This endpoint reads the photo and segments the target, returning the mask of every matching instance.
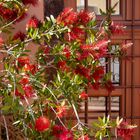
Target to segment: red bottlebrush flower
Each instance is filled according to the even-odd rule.
[[[26,98],[30,98],[35,96],[33,89],[31,85],[26,85],[23,87],[24,93],[25,91],[25,96]]]
[[[38,4],[38,0],[22,0],[23,4],[25,5],[29,5],[30,4],[34,6],[36,6]]]
[[[50,122],[48,118],[44,116],[40,116],[42,117],[37,118],[35,122],[35,129],[40,132],[44,132],[44,131],[48,130],[48,129],[50,126]]]
[[[64,71],[69,71],[69,67],[67,66],[66,61],[59,61],[57,64],[58,68],[59,68]]]
[[[100,79],[100,75],[98,75],[98,71],[95,71],[92,76],[97,83]]]
[[[66,65],[66,61],[59,61],[58,63],[58,67],[61,68],[65,67]]]
[[[102,48],[106,48],[107,47],[109,42],[111,41],[109,40],[100,40],[97,42],[96,43],[94,46],[94,49],[97,50],[101,49]]]
[[[84,90],[79,96],[80,99],[84,99],[84,100],[88,98],[88,95]]]
[[[16,19],[18,16],[18,10],[14,9],[10,9],[6,7],[4,7],[1,3],[0,5],[0,16],[5,20],[10,21]]]
[[[33,74],[33,75],[37,72],[37,68],[36,65],[32,64],[25,64],[23,68],[23,69],[25,72],[29,72]]]
[[[104,67],[100,66],[96,68],[92,76],[97,83],[103,76],[104,74]]]
[[[20,84],[25,85],[29,83],[29,78],[27,77],[23,77],[19,82]]]
[[[105,85],[106,90],[110,93],[111,92],[115,89],[115,88],[110,80],[106,82]]]
[[[97,82],[93,84],[92,87],[94,90],[98,90],[100,86],[100,84],[101,83]]]
[[[35,74],[37,72],[38,68],[35,64],[31,64],[33,65],[30,65],[30,70],[32,74]]]
[[[128,43],[122,43],[121,48],[122,51],[124,52],[128,51],[126,50],[134,44],[130,42]]]
[[[0,46],[2,46],[4,42],[2,38],[0,36]]]
[[[81,10],[78,15],[79,22],[83,24],[84,25],[88,24],[88,22],[95,18],[95,14],[93,13],[89,13],[88,11],[82,10]]]
[[[27,13],[23,12],[25,13],[22,13],[22,16],[20,12],[19,14],[19,9],[15,9],[16,7],[13,9],[12,9],[5,7],[1,4],[0,5],[0,15],[3,19],[9,21],[17,19],[16,20],[15,22],[19,22],[27,16]]]
[[[90,69],[82,66],[78,66],[75,71],[75,73],[80,75],[88,79],[90,78]]]
[[[24,99],[24,95],[17,90],[19,89],[16,89],[15,94],[17,97],[20,97],[20,99]]]
[[[65,47],[63,50],[63,52],[66,58],[69,59],[71,55],[70,49]]]
[[[25,72],[30,72],[30,64],[25,64],[23,68]]]
[[[88,52],[92,52],[94,50],[94,46],[90,44],[84,44],[80,46],[81,50],[85,52],[85,51]]]
[[[61,14],[57,17],[57,23],[60,24],[61,23],[65,25],[66,26],[67,25],[71,25],[77,22],[77,13],[72,10],[74,9],[70,8],[65,8]]]
[[[131,138],[132,135],[133,137],[135,130],[136,126],[128,125],[128,123],[123,121],[123,122],[120,123],[118,127],[117,125],[117,135],[123,138],[123,139],[127,139],[126,140]]]
[[[22,85],[23,91],[23,93],[21,93],[17,90],[19,89],[16,89],[15,95],[21,98],[22,99],[35,97],[35,95],[33,89],[31,85],[25,84],[27,85]]]
[[[48,46],[44,48],[44,54],[48,55],[49,51],[50,53],[50,48]]]
[[[58,106],[57,109],[57,116],[61,118],[65,116],[66,116],[67,112],[66,111],[66,107],[64,106]]]
[[[89,135],[86,135],[82,136],[79,138],[77,139],[80,140],[90,140],[88,136]]]
[[[38,27],[40,23],[40,21],[34,16],[32,17],[31,18],[28,22],[27,25],[27,29],[30,28],[38,28]]]
[[[21,39],[19,40],[23,41],[24,41],[24,40],[26,36],[25,34],[19,31],[20,32],[18,32],[14,35],[13,40]]]
[[[89,56],[89,52],[88,52],[85,51],[81,53],[79,52],[76,53],[76,59],[80,61],[87,58]]]
[[[33,126],[30,122],[28,125],[30,129],[33,129]]]
[[[72,131],[68,130],[62,126],[58,125],[54,125],[56,126],[53,126],[53,129],[52,134],[59,140],[73,140],[73,135]]]
[[[30,64],[29,66],[30,70],[29,70],[33,75],[37,72],[37,68],[35,64]]]
[[[62,132],[59,137],[59,140],[73,140],[74,138],[73,139],[73,135],[72,131],[68,130],[66,130]]]
[[[66,36],[66,40],[71,41],[76,40],[81,42],[84,41],[85,37],[85,31],[81,28],[77,27],[73,27],[71,30],[71,32],[67,33]]]
[[[27,57],[20,57],[18,58],[18,62],[21,66],[25,66],[26,64],[29,65],[29,58]]]
[[[52,131],[53,135],[58,138],[59,138],[61,133],[66,130],[63,126],[58,125],[54,125],[56,126],[53,126]]]
[[[124,34],[124,30],[126,27],[120,24],[116,24],[113,22],[112,22],[109,28],[112,34]]]
[[[106,56],[106,54],[108,50],[107,46],[108,48],[108,43],[111,41],[108,40],[101,40],[97,42],[93,45],[92,50],[94,50],[90,52],[92,56],[96,59],[98,59],[102,57]]]

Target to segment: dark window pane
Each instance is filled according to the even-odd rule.
[[[62,10],[63,10],[64,6],[64,1],[62,0],[44,0],[44,8],[45,16],[47,16],[54,15],[52,16],[57,17]]]

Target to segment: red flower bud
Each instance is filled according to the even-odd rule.
[[[13,40],[21,39],[19,40],[23,41],[24,41],[24,40],[26,36],[25,34],[19,31],[20,32],[18,32],[14,35]]]
[[[85,25],[94,18],[95,18],[95,14],[93,13],[89,13],[88,11],[82,10],[81,10],[78,16],[79,22],[84,24]]]
[[[27,24],[27,28],[38,28],[40,22],[39,21],[34,15],[29,21]]]
[[[70,8],[65,8],[61,14],[57,17],[57,23],[60,24],[58,23],[63,23],[65,25],[69,25],[73,24],[77,22],[77,13],[72,10],[74,9]]]
[[[133,137],[135,130],[136,126],[129,125],[128,123],[123,121],[123,122],[120,123],[118,127],[117,125],[117,135],[123,138],[124,139],[130,139],[132,135]]]
[[[67,49],[66,46],[63,50],[64,54],[67,59],[69,59],[71,55],[71,53],[68,47]]]
[[[24,65],[29,64],[29,58],[27,57],[19,57],[18,59],[18,63],[22,66],[26,66]]]
[[[113,22],[112,22],[109,28],[112,34],[124,34],[124,32],[125,26],[121,25],[122,24],[117,24]]]
[[[42,117],[37,118],[35,122],[35,129],[40,132],[42,132],[48,130],[48,129],[50,126],[50,122],[48,118],[44,116],[40,116]]]
[[[25,85],[29,83],[29,78],[27,77],[23,77],[20,81],[19,83],[23,85]]]
[[[83,99],[87,99],[88,98],[88,94],[87,93],[83,91],[79,96],[79,98]]]
[[[58,106],[57,109],[57,116],[61,118],[66,116],[67,111],[66,113],[66,107],[64,106]]]

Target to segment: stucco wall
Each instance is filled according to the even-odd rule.
[[[25,31],[27,21],[29,20],[31,16],[35,15],[38,19],[43,20],[44,16],[44,10],[43,5],[44,7],[44,2],[43,1],[45,0],[39,0],[39,2],[37,6],[35,7],[31,6],[29,10],[28,11],[28,16],[21,22],[15,25],[16,27],[15,32],[20,30],[21,31]]]
[[[23,33],[26,29],[26,24],[31,17],[35,15],[38,19],[42,21],[44,18],[44,3],[43,1],[45,0],[39,0],[39,2],[37,6],[35,7],[31,6],[29,10],[28,11],[28,16],[21,22],[15,25],[16,29],[15,27],[14,33],[18,32],[19,31],[23,31]],[[38,45],[33,43],[30,43],[27,48],[28,49],[32,50],[31,51],[29,54],[30,60],[32,61],[34,60],[34,56],[36,55],[34,55],[37,49]]]

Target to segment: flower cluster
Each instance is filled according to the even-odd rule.
[[[62,126],[58,125],[56,125],[53,127],[53,131],[52,132],[56,139],[57,138],[59,140],[73,140],[73,135],[72,131],[68,130]]]
[[[17,9],[12,10],[12,9],[6,7],[2,4],[0,4],[0,15],[3,19],[8,20],[15,20],[13,19],[17,18],[18,13]]]
[[[103,58],[119,57],[120,58],[126,54],[126,48],[132,45],[131,43],[125,44],[122,43],[118,49],[112,54],[110,42],[110,35],[118,34],[122,34],[124,27],[114,23],[110,20],[103,23],[100,28],[98,28],[94,14],[84,10],[77,12],[70,8],[66,8],[56,19],[52,16],[46,18],[43,22],[39,20],[33,15],[26,25],[26,32],[18,32],[11,37],[7,32],[7,38],[4,39],[0,36],[0,52],[4,53],[2,61],[4,65],[2,71],[0,71],[0,91],[2,98],[2,103],[1,112],[5,115],[12,112],[16,119],[14,124],[23,130],[22,131],[27,139],[38,139],[42,140],[47,139],[70,140],[89,140],[91,132],[89,128],[82,123],[78,114],[80,102],[88,99],[89,96],[87,92],[87,88],[98,89],[101,87],[106,89],[110,93],[114,88],[110,79],[110,74],[105,71],[107,64],[102,64],[100,60]],[[0,2],[0,19],[2,23],[0,26],[1,32],[9,30],[12,25],[20,19],[21,20],[26,14],[26,9],[29,5],[36,6],[39,1],[37,0],[16,0],[12,1]],[[133,129],[129,128],[127,124],[120,124],[117,128],[118,136],[127,137],[131,136],[133,132]],[[36,53],[31,55],[29,52],[30,43],[33,43],[36,51]],[[97,138],[106,134],[108,129],[105,129],[102,135],[102,130],[94,135]],[[112,123],[103,124],[109,119],[104,119],[100,125],[107,126]],[[75,117],[77,121],[70,121]],[[32,56],[33,61],[29,61]]]
[[[38,28],[39,24],[39,21],[34,15],[29,21],[27,24],[27,28]]]
[[[64,24],[65,26],[69,26],[69,27],[71,31],[69,33],[65,34],[65,36],[66,40],[71,41],[75,40],[80,41],[84,41],[85,39],[85,31],[83,27],[86,27],[89,22],[95,18],[95,15],[92,13],[90,13],[86,11],[82,10],[78,13],[79,12],[74,12],[73,9],[69,8],[66,8],[57,18],[57,23],[60,24]]]
[[[125,123],[124,121],[120,123],[117,128],[117,135],[121,137],[126,140],[130,139],[134,134],[136,126],[130,125],[126,122]]]

